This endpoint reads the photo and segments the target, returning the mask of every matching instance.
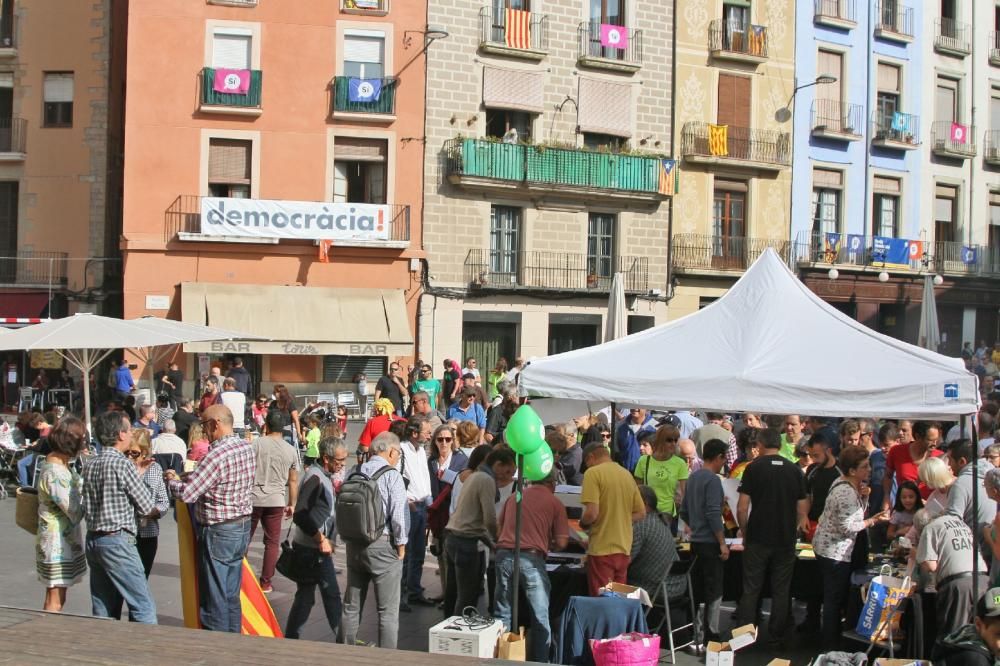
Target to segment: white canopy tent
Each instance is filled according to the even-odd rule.
[[[952,420],[977,411],[979,404],[977,380],[960,361],[881,335],[829,306],[800,282],[773,250],[768,249],[722,298],[692,315],[618,340],[533,361],[521,372],[520,387],[526,394],[579,401],[580,406],[612,403],[667,409],[697,409],[883,418],[917,417]]]

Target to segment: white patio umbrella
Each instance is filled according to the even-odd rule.
[[[924,285],[917,345],[930,351],[937,352],[941,342],[933,280],[933,276],[927,275],[924,279]]]
[[[620,272],[614,274],[609,299],[604,342],[608,342],[627,336],[627,312],[625,298],[623,277]]]
[[[85,313],[81,313],[69,317],[47,321],[0,336],[0,351],[10,351],[53,350],[81,372],[83,377],[85,421],[89,424],[90,410],[90,377],[95,367],[115,350],[125,348],[138,350],[173,345],[184,342],[205,341],[235,337],[248,338],[232,331],[221,334],[219,329],[202,328],[201,337],[196,330],[189,329],[190,336],[181,336],[179,329],[170,330],[170,324],[155,324],[149,321],[125,320]]]

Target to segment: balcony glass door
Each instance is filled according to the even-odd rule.
[[[723,6],[723,21],[724,25],[723,36],[723,49],[743,53],[748,51],[747,36],[750,23],[750,2],[726,2]]]
[[[899,32],[899,29],[897,17],[898,15],[897,0],[881,0],[881,15],[880,19],[882,27],[894,32]]]
[[[712,266],[718,268],[740,268],[745,266],[743,247],[745,240],[745,227],[746,199],[745,184],[741,183],[743,191],[716,189],[713,204]]]
[[[506,43],[506,9],[529,11],[530,7],[529,0],[492,0],[492,12],[490,32],[490,41],[498,44],[502,44]]]
[[[626,0],[590,0],[591,8],[590,12],[589,51],[590,56],[612,59],[623,59],[626,51],[615,48],[602,46],[600,25],[604,24],[620,26],[626,26],[625,4]]]
[[[587,288],[609,288],[614,274],[614,238],[615,216],[610,214],[591,213],[589,217],[587,263]]]
[[[518,277],[519,240],[522,210],[514,207],[493,205],[491,211],[490,248],[489,265],[490,279],[505,283],[516,284]]]

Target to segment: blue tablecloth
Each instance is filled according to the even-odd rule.
[[[589,646],[588,639],[612,638],[622,633],[635,632],[648,633],[643,607],[638,600],[609,597],[591,597],[575,596],[570,598],[560,622],[557,646],[557,662],[568,665],[593,666],[594,662]]]

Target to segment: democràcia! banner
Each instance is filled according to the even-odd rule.
[[[366,241],[389,240],[390,234],[391,206],[378,204],[284,201],[273,200],[203,197],[201,201],[201,235],[310,240],[322,239]]]

